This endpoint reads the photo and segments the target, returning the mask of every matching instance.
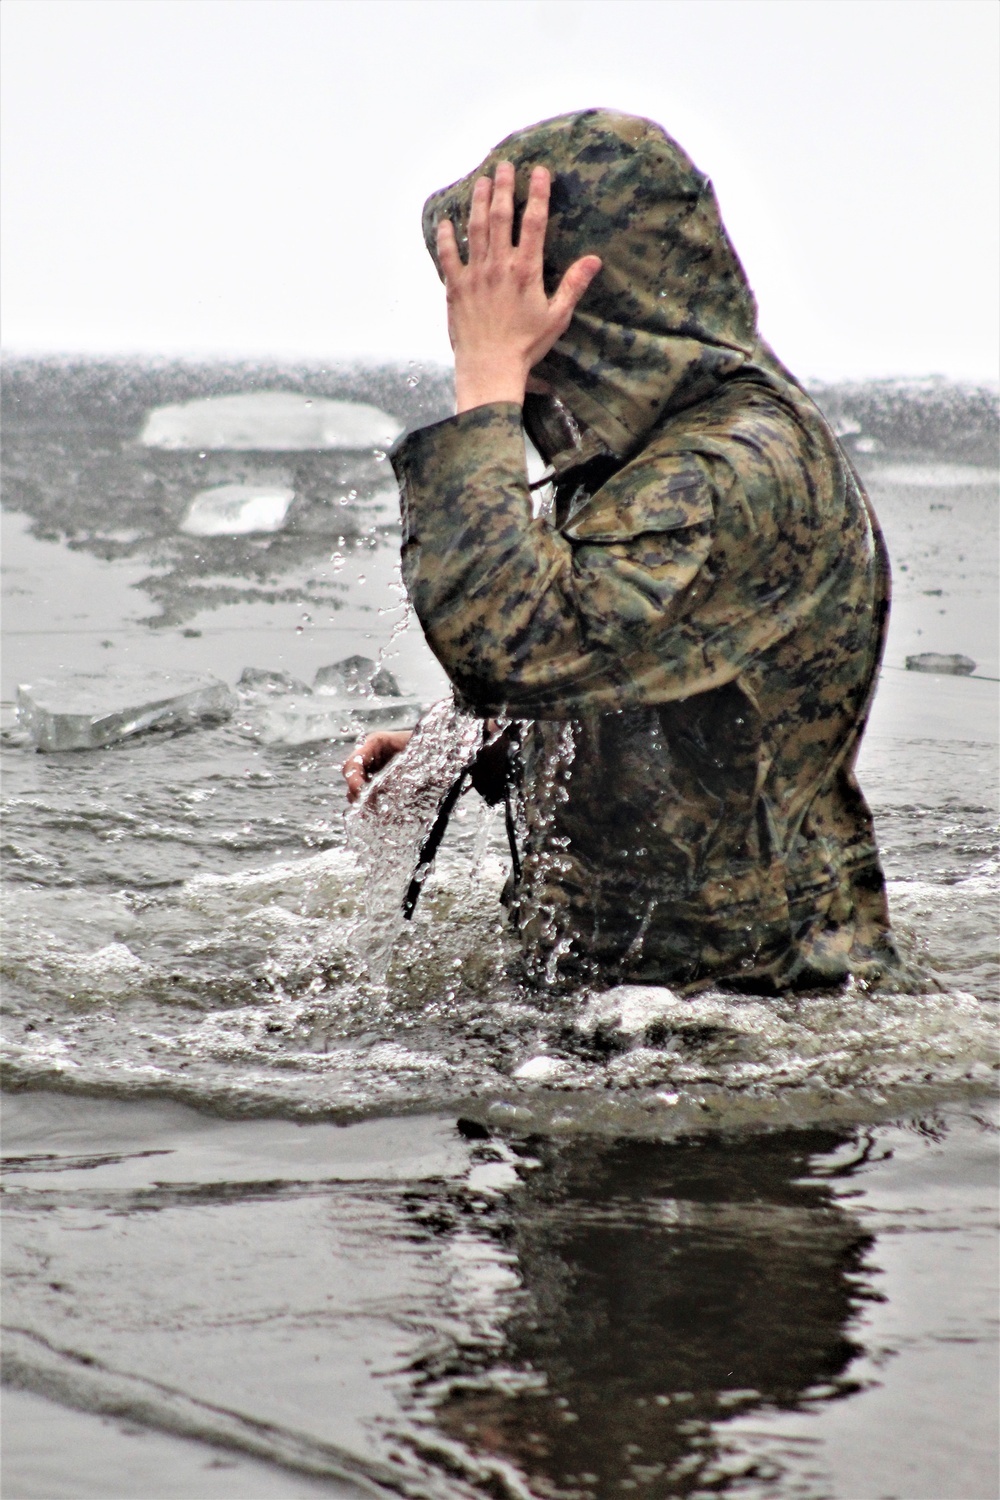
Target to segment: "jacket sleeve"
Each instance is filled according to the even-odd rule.
[[[687,693],[712,684],[692,685],[685,617],[698,593],[697,581],[712,548],[714,481],[712,460],[691,452],[641,459],[620,471],[559,530],[532,515],[519,406],[499,403],[479,407],[405,437],[391,455],[401,494],[403,574],[408,593],[430,645],[464,699],[478,711],[528,716],[573,717],[590,709],[615,710],[644,701],[639,664],[654,655],[662,672],[676,655]]]

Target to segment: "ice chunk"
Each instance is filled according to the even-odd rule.
[[[944,654],[930,652],[906,656],[906,669],[910,671],[955,675],[969,675],[975,671],[977,663],[971,658],[962,654]]]
[[[38,750],[53,751],[101,748],[149,730],[178,730],[205,722],[222,722],[230,717],[237,701],[228,685],[207,674],[185,671],[162,671],[122,668],[101,671],[70,673],[38,679],[17,688],[17,715]]]
[[[559,1077],[567,1070],[568,1064],[563,1060],[547,1055],[538,1055],[522,1063],[515,1069],[512,1076],[517,1079],[525,1081],[542,1082]]]
[[[398,419],[370,404],[313,397],[287,391],[269,391],[215,396],[154,409],[148,416],[140,441],[148,447],[176,450],[189,449],[259,451],[298,451],[324,449],[362,450],[368,448],[386,449],[404,429]]]
[[[642,1035],[650,1028],[687,1015],[690,1008],[687,1002],[678,998],[669,988],[656,985],[635,985],[623,984],[610,989],[592,998],[575,1024],[576,1029],[585,1034],[597,1033],[614,1034],[631,1039]]]
[[[374,729],[412,727],[419,716],[420,706],[416,700],[403,698],[394,676],[366,656],[355,655],[318,670],[311,690],[286,673],[245,670],[239,686],[260,694],[262,686],[268,697],[265,705],[250,712],[248,727],[253,736],[266,744],[293,746],[325,741],[353,741]]]
[[[270,533],[280,530],[294,495],[294,489],[268,485],[227,484],[201,491],[192,500],[179,529],[186,534],[197,536],[243,535],[254,533]]]
[[[237,686],[250,691],[272,695],[295,693],[306,696],[311,694],[312,689],[289,673],[283,670],[273,670],[248,667],[243,670]]]
[[[315,691],[327,693],[346,693],[359,696],[401,697],[399,686],[393,674],[384,668],[379,668],[373,659],[360,655],[353,655],[338,662],[319,669],[314,678],[313,687]]]
[[[365,734],[380,728],[405,728],[414,726],[420,714],[420,704],[415,700],[376,697],[342,698],[332,694],[305,697],[277,697],[250,720],[251,734],[265,744],[295,746],[324,741],[343,741],[352,743]]]

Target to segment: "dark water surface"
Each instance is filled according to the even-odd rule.
[[[497,895],[506,873],[502,824],[467,798],[414,920],[385,955],[389,899],[344,820],[339,764],[376,704],[241,687],[229,722],[91,751],[38,755],[9,712],[16,686],[57,670],[184,667],[236,682],[245,667],[281,670],[308,686],[320,668],[356,653],[384,661],[399,681],[404,719],[446,687],[401,603],[391,488],[381,448],[152,449],[139,442],[150,409],[219,390],[270,389],[373,403],[411,425],[447,411],[447,388],[433,372],[18,367],[8,372],[6,403],[4,739],[6,908],[4,1496],[279,1496],[356,1493],[805,1497],[969,1499],[995,1495],[997,890],[997,474],[984,460],[982,400],[933,387],[823,397],[863,416],[851,435],[894,554],[896,605],[885,670],[860,770],[882,838],[894,923],[915,980],[901,993],[816,994],[778,1002],[708,993],[680,1002],[666,992],[624,995],[611,1032],[594,1028],[601,997],[546,999],[514,982]],[[278,533],[201,537],[179,530],[195,493],[225,484],[283,485],[296,496]],[[978,669],[967,679],[905,672],[909,653],[968,653]]]
[[[995,1129],[975,1106],[952,1107],[879,1127],[774,1130],[765,1134],[688,1133],[673,1142],[565,1134],[468,1140],[450,1117],[424,1115],[344,1127],[216,1120],[184,1108],[25,1094],[8,1098],[7,1363],[16,1387],[99,1416],[116,1441],[76,1440],[81,1419],[21,1425],[21,1404],[7,1410],[8,1495],[290,1495],[316,1492],[293,1476],[333,1479],[332,1494],[366,1477],[407,1494],[612,1494],[638,1486],[650,1495],[987,1497],[994,1493],[995,1337],[983,1317],[995,1294]],[[225,1488],[232,1476],[180,1438],[207,1440],[228,1459],[270,1458],[282,1467],[269,1488]]]

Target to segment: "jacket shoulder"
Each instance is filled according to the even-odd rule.
[[[727,464],[745,484],[765,477],[799,483],[804,473],[821,485],[824,479],[843,479],[847,468],[842,452],[821,414],[804,392],[788,390],[779,392],[760,382],[734,379],[709,401],[672,417],[657,434],[654,443],[663,450],[711,455]]]

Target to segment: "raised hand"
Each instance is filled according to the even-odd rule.
[[[602,266],[597,255],[585,255],[568,268],[551,300],[546,296],[542,273],[551,176],[543,166],[533,169],[518,245],[512,243],[515,171],[511,162],[498,163],[494,181],[482,176],[475,185],[470,215],[468,264],[462,265],[452,221],[444,219],[438,226],[437,250],[446,285],[449,333],[455,356],[457,411],[492,402],[512,401],[522,405],[531,369],[552,348],[569,324],[578,301]]]

